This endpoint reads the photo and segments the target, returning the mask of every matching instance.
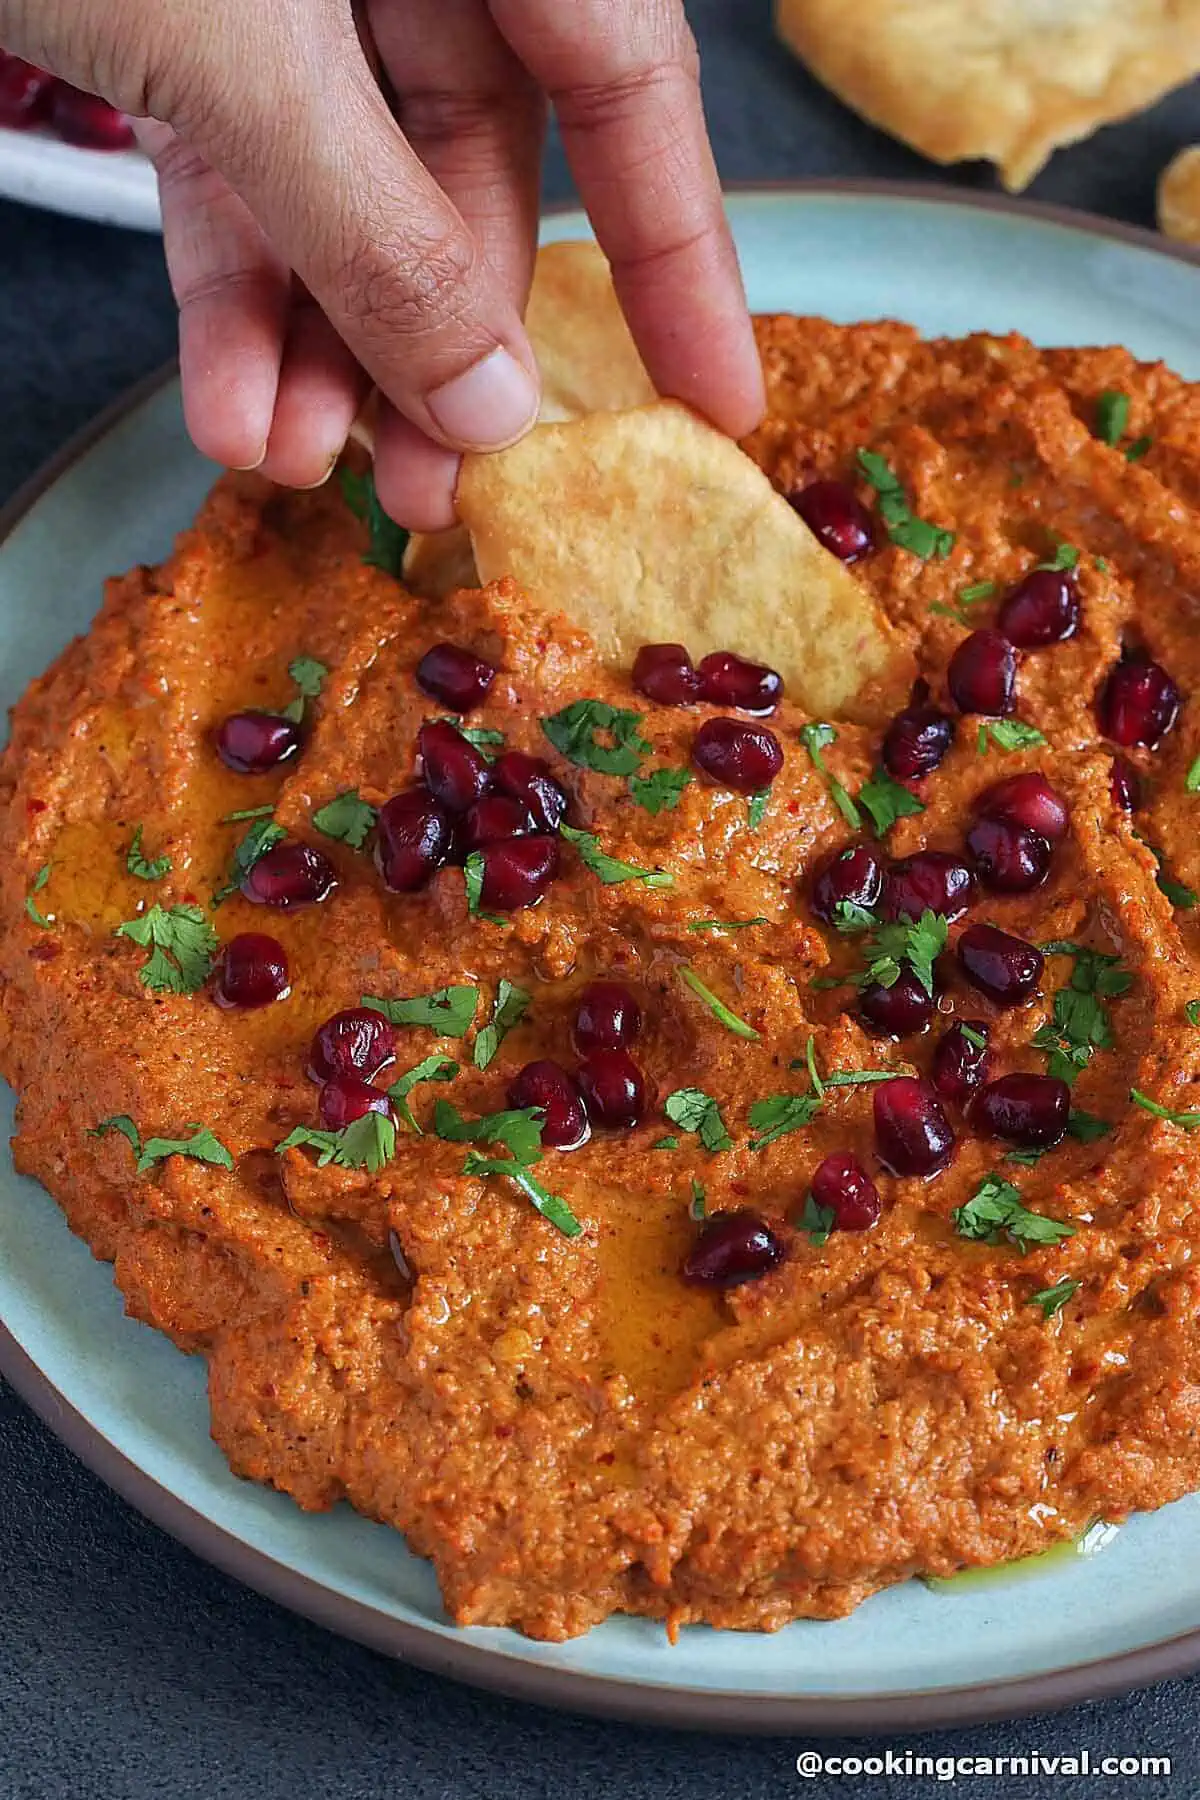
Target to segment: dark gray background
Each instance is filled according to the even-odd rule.
[[[930,1750],[1152,1752],[1175,1758],[1171,1781],[1006,1779],[944,1787],[932,1781],[799,1781],[792,1769],[797,1742],[697,1738],[571,1718],[495,1699],[390,1663],[294,1618],[202,1564],[104,1490],[6,1390],[0,1395],[0,1800],[402,1800],[616,1796],[662,1800],[859,1793],[909,1800],[966,1789],[1008,1796],[1193,1795],[1200,1787],[1195,1682],[1183,1682],[1047,1719],[902,1740]],[[0,204],[0,500],[122,388],[174,352],[174,324],[157,241]],[[930,179],[931,167],[847,113],[772,45],[768,0],[692,0],[689,9],[705,53],[708,102],[721,171],[728,181],[829,174]],[[1155,175],[1176,148],[1200,137],[1200,93],[1190,88],[1147,115],[1057,156],[1033,195],[1151,225]],[[549,200],[572,192],[560,155],[553,154],[546,181]],[[989,171],[969,168],[951,177],[966,187],[991,188]]]

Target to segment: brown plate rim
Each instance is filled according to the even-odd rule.
[[[1193,1630],[1142,1648],[1029,1676],[967,1686],[849,1696],[758,1695],[741,1690],[691,1690],[551,1667],[473,1643],[468,1630],[453,1638],[378,1612],[368,1605],[333,1592],[217,1526],[126,1457],[47,1378],[0,1320],[0,1373],[68,1449],[129,1504],[204,1560],[289,1610],[390,1657],[510,1698],[577,1712],[700,1731],[765,1735],[845,1736],[959,1726],[1051,1711],[1195,1671],[1200,1665],[1200,1631]],[[726,184],[729,195],[884,198],[998,212],[1121,242],[1199,267],[1200,251],[1167,242],[1152,231],[1066,207],[966,191],[945,183],[833,178]],[[0,547],[52,486],[112,430],[173,380],[178,370],[172,362],[140,380],[76,434],[0,508]],[[545,209],[550,218],[579,210],[575,203]]]

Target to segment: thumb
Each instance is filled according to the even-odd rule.
[[[535,419],[539,398],[536,363],[516,307],[459,213],[416,157],[389,112],[364,56],[347,6],[324,3],[245,8],[240,0],[221,0],[222,29],[204,34],[219,60],[218,78],[195,83],[186,69],[172,83],[179,104],[153,109],[205,156],[246,204],[280,256],[293,268],[359,362],[395,408],[425,435],[451,450],[500,448],[518,439]]]

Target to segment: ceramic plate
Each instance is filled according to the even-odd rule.
[[[83,218],[150,231],[161,229],[156,176],[149,161],[137,150],[103,152],[71,146],[47,134],[0,128],[0,196]]]
[[[523,1697],[661,1722],[737,1730],[858,1731],[996,1716],[1098,1695],[1200,1665],[1200,1500],[1129,1523],[1100,1556],[1054,1560],[1036,1575],[993,1577],[938,1592],[915,1581],[877,1596],[844,1622],[795,1624],[771,1637],[687,1628],[674,1649],[650,1622],[619,1617],[567,1645],[535,1644],[501,1629],[456,1630],[446,1622],[429,1567],[407,1553],[398,1535],[343,1508],[328,1516],[305,1515],[284,1497],[234,1479],[209,1439],[203,1365],[124,1316],[107,1267],[94,1262],[40,1187],[4,1172],[0,1190],[0,1367],[74,1449],[135,1504],[211,1560],[297,1610],[395,1655]],[[1200,267],[1144,236],[1065,215],[969,201],[938,191],[844,187],[738,193],[729,200],[755,308],[819,312],[846,321],[892,314],[932,332],[1017,329],[1046,344],[1120,343],[1200,380]],[[166,378],[131,397],[10,508],[0,544],[0,703],[7,707],[94,612],[104,575],[165,554],[174,531],[189,521],[213,473],[187,444],[175,382]],[[547,236],[580,235],[582,219],[567,214],[547,221]]]

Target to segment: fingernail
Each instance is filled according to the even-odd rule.
[[[260,450],[252,461],[241,463],[233,463],[228,466],[235,472],[253,472],[259,469],[266,459],[268,448],[268,440],[264,439]]]
[[[445,436],[461,447],[482,450],[500,449],[516,441],[535,421],[539,397],[536,384],[526,369],[504,347],[497,347],[475,364],[431,394],[426,402],[433,420]]]

